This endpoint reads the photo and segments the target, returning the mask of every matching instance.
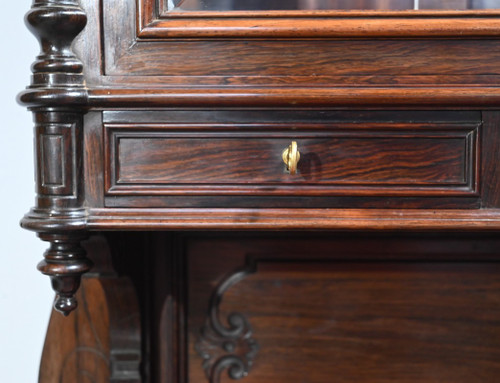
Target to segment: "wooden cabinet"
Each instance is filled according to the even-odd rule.
[[[239,380],[250,382],[494,383],[500,371],[500,272],[498,263],[500,219],[500,106],[499,3],[494,1],[463,1],[422,2],[388,1],[325,1],[263,2],[126,0],[35,0],[26,21],[41,43],[41,52],[33,65],[32,83],[18,98],[34,113],[37,186],[36,204],[21,223],[50,244],[38,269],[50,277],[57,297],[51,318],[40,371],[40,382],[218,383]]]

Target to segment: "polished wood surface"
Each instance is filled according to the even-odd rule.
[[[293,112],[269,111],[264,114],[258,111],[218,111],[202,110],[195,115],[181,111],[149,113],[146,124],[142,113],[126,112],[111,112],[105,114],[105,205],[109,207],[230,207],[235,208],[260,206],[271,207],[418,207],[466,208],[478,206],[480,174],[477,170],[480,153],[481,116],[473,112],[349,112],[297,110]],[[296,176],[289,175],[282,160],[282,153],[292,140],[297,140],[302,155]],[[399,197],[388,200],[384,196]]]
[[[214,230],[218,229],[229,230],[298,230],[302,229],[313,230],[319,227],[323,230],[368,230],[373,231],[396,230],[404,231],[415,230],[419,231],[448,230],[477,232],[482,231],[500,231],[499,216],[497,209],[464,210],[446,209],[441,210],[431,209],[368,209],[282,208],[251,209],[205,208],[179,208],[175,209],[159,208],[108,208],[92,209],[88,224],[89,230],[150,230],[154,228],[160,230],[198,230],[203,229]]]
[[[500,350],[497,321],[498,264],[494,263],[496,240],[485,238],[476,244],[454,236],[434,236],[312,235],[297,234],[293,236],[283,234],[273,236],[213,236],[186,237],[185,248],[187,266],[189,307],[189,376],[192,381],[203,381],[203,373],[216,373],[216,361],[233,354],[245,363],[249,362],[247,382],[299,382],[310,380],[321,382],[447,382],[483,382],[494,381],[500,367],[496,356]],[[211,307],[216,301],[219,307],[216,313],[224,330],[203,334]],[[238,314],[251,330],[251,334],[237,334],[238,322],[229,319]],[[224,341],[236,344],[234,351],[223,350]],[[210,363],[210,369],[203,371],[204,359]],[[210,294],[221,294],[218,300],[210,300]],[[224,371],[220,381],[229,382]],[[225,281],[231,281],[230,287],[224,288]]]
[[[54,313],[49,324],[39,382],[159,383],[280,382],[491,383],[498,379],[500,347],[497,304],[500,296],[498,265],[500,218],[500,101],[499,10],[246,10],[170,12],[167,0],[34,0],[26,22],[42,47],[33,65],[31,83],[18,99],[35,114],[36,202],[21,223],[50,244],[38,269],[50,277],[56,294],[55,308],[68,317]],[[283,161],[283,152],[294,141],[300,154],[294,175]]]
[[[500,366],[497,362],[499,353],[499,327],[491,324],[498,315],[496,295],[499,287],[499,268],[495,263],[473,264],[398,264],[386,263],[382,265],[342,263],[290,264],[262,262],[254,275],[248,277],[225,294],[220,310],[221,317],[225,318],[232,312],[244,313],[252,327],[254,337],[260,348],[248,376],[246,382],[302,382],[306,380],[329,383],[334,375],[334,382],[368,381],[373,382],[483,382],[494,379],[499,375]],[[202,380],[198,358],[193,356],[190,378],[194,381]],[[486,358],[481,350],[488,350]]]
[[[336,195],[347,189],[344,193],[371,195],[427,194],[451,195],[475,193],[475,172],[477,157],[477,125],[459,125],[375,124],[342,124],[302,126],[296,122],[291,133],[288,125],[201,125],[163,126],[107,125],[109,153],[108,158],[109,174],[107,182],[108,194],[146,193],[159,194],[206,194],[295,194],[310,195],[321,194]],[[292,140],[296,140],[301,156],[295,177],[288,172],[282,161],[282,153]]]
[[[40,367],[39,383],[68,383],[92,381],[97,382],[118,382],[137,383],[141,382],[140,374],[141,350],[140,318],[135,289],[129,277],[118,276],[112,265],[109,244],[104,236],[95,236],[84,244],[95,265],[91,273],[82,278],[82,285],[77,295],[81,308],[69,317],[63,317],[54,310],[49,324]]]

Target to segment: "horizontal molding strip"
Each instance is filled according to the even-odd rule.
[[[500,209],[460,210],[430,210],[400,209],[396,210],[382,209],[195,209],[136,209],[124,208],[110,209],[102,208],[89,210],[88,229],[93,230],[153,230],[160,229],[183,230],[199,229],[210,230],[284,230],[330,229],[345,230],[448,230],[454,231],[467,230],[500,230]]]
[[[17,100],[24,105],[30,107],[52,107],[77,106],[81,108],[93,108],[97,109],[112,108],[199,107],[318,107],[383,107],[387,108],[410,107],[422,108],[436,106],[459,109],[480,107],[484,109],[498,108],[500,104],[500,87],[371,87],[367,88],[355,87],[326,87],[316,88],[298,87],[274,88],[258,87],[238,88],[233,87],[203,88],[185,88],[144,89],[136,88],[94,88],[86,90],[86,98],[79,95],[75,96],[73,89],[30,89],[21,94]]]
[[[314,17],[323,18],[327,17],[332,18],[467,18],[490,17],[500,16],[500,9],[422,9],[416,10],[412,9],[400,10],[352,9],[321,9],[313,10],[302,9],[300,10],[228,10],[224,11],[218,10],[161,11],[159,12],[158,19],[181,18],[185,18],[189,19],[197,17],[200,18],[232,18],[236,17],[243,18],[309,18]],[[144,0],[139,0],[143,9],[144,7]]]
[[[318,14],[314,17],[292,17],[288,16],[274,17],[209,17],[205,18],[195,17],[171,17],[153,20],[149,23],[139,28],[137,36],[142,39],[183,38],[203,38],[207,37],[218,38],[244,37],[249,38],[393,38],[444,37],[448,38],[485,37],[500,37],[500,21],[498,17],[484,15],[468,17],[406,17],[330,17]]]
[[[498,108],[500,104],[500,87],[372,87],[368,88],[352,87],[324,87],[320,88],[296,87],[277,88],[255,87],[242,88],[226,87],[210,88],[175,88],[147,89],[95,88],[88,91],[88,105],[92,108],[114,108],[195,107],[320,107],[344,107],[348,106],[365,107],[408,107],[415,106],[421,108],[436,106],[463,108],[479,107],[484,108]],[[44,105],[49,97],[40,97],[40,104]],[[61,105],[66,105],[64,97],[58,100]],[[30,99],[32,106],[37,104],[36,99]]]

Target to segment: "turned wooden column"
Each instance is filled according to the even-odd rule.
[[[74,295],[79,286],[81,275],[90,269],[91,263],[86,257],[80,242],[87,237],[86,228],[86,212],[83,207],[82,166],[83,159],[82,150],[83,141],[82,136],[83,117],[86,112],[87,96],[82,64],[72,51],[72,42],[86,25],[87,18],[77,0],[35,0],[31,9],[26,16],[26,24],[40,42],[41,51],[32,66],[33,74],[31,84],[19,97],[20,102],[33,112],[35,124],[36,185],[37,194],[35,207],[24,217],[21,223],[23,227],[37,232],[41,239],[50,242],[50,247],[44,255],[46,259],[37,266],[41,272],[51,277],[53,287],[57,294],[54,307],[67,316],[77,305]]]

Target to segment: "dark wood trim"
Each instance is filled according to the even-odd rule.
[[[76,295],[81,308],[66,319],[54,311],[51,316],[43,351],[38,383],[70,382],[85,381],[138,383],[143,382],[141,378],[140,364],[143,353],[141,349],[140,315],[137,294],[129,277],[118,275],[112,265],[109,243],[103,235],[96,235],[84,243],[84,247],[95,265],[93,271],[82,278],[82,286]]]
[[[411,87],[388,87],[376,86],[364,87],[288,87],[284,88],[268,87],[256,87],[240,88],[236,87],[172,88],[147,89],[143,88],[88,88],[88,100],[67,98],[68,91],[54,90],[35,90],[21,96],[22,102],[32,107],[42,107],[54,104],[61,106],[77,106],[87,104],[92,109],[118,108],[173,107],[294,107],[327,107],[331,108],[354,107],[413,108],[445,107],[453,109],[497,109],[500,104],[500,87],[429,86]]]
[[[253,38],[372,38],[416,38],[455,37],[459,35],[463,38],[482,37],[499,37],[500,27],[498,18],[481,15],[481,17],[465,15],[461,18],[439,17],[435,14],[430,17],[408,17],[404,15],[390,18],[390,23],[387,17],[354,17],[348,14],[340,18],[338,14],[331,17],[328,13],[313,15],[317,17],[287,17],[283,15],[272,17],[248,18],[242,15],[231,17],[229,13],[222,17],[216,17],[202,18],[198,17],[186,18],[171,17],[153,21],[138,31],[138,37],[142,39],[189,38],[234,38],[238,37]],[[322,17],[321,24],[317,21]]]
[[[500,152],[495,144],[500,138],[500,111],[485,111],[483,114],[483,124],[482,131],[484,135],[482,139],[482,153],[481,174],[489,175],[481,179],[482,208],[493,208],[500,207]]]
[[[296,107],[328,107],[332,108],[351,107],[365,108],[374,107],[392,108],[415,107],[422,109],[434,106],[458,109],[498,108],[500,104],[500,87],[457,87],[335,87],[329,88],[321,87],[286,87],[282,88],[268,87],[258,87],[238,88],[234,87],[204,88],[168,88],[150,89],[97,88],[89,90],[89,104],[91,108],[190,107]]]
[[[382,19],[403,18],[443,18],[494,17],[500,15],[500,9],[452,10],[440,9],[400,10],[374,10],[370,9],[362,10],[357,9],[347,10],[337,10],[333,9],[329,10],[277,10],[249,11],[234,10],[228,11],[201,11],[171,12],[164,10],[160,4],[159,8],[160,12],[156,14],[156,18],[182,18],[189,19],[197,17],[200,18],[256,18],[309,18],[313,17],[344,18],[378,18]],[[165,2],[165,0],[157,0],[160,2]],[[138,0],[144,2],[145,0]]]
[[[103,143],[102,112],[91,112],[84,116],[84,122],[85,128],[83,134],[83,144],[84,148],[83,157],[83,163],[84,179],[87,180],[84,184],[85,201],[87,205],[104,207],[103,196],[103,178],[101,173],[103,168],[103,152],[104,154]]]
[[[461,231],[500,230],[500,209],[465,210],[405,209],[260,209],[175,209],[155,208],[151,209],[131,208],[91,209],[88,224],[89,230],[196,230],[200,229],[211,230],[307,230],[311,229],[324,230],[443,230]]]
[[[290,135],[289,124],[278,123],[254,124],[234,123],[201,124],[105,124],[105,159],[104,167],[106,195],[174,195],[182,196],[203,195],[254,195],[353,196],[452,196],[478,196],[477,190],[479,173],[474,169],[479,157],[477,145],[478,123],[465,123],[443,124],[431,122],[422,124],[385,122],[386,123],[326,123],[320,124],[294,123],[294,133]],[[367,183],[356,179],[346,180],[313,180],[295,179],[287,176],[283,179],[274,174],[266,174],[275,180],[273,183],[263,177],[260,182],[253,177],[246,179],[234,178],[232,183],[213,181],[223,177],[222,170],[218,168],[215,175],[212,171],[206,170],[206,177],[199,176],[196,183],[190,182],[185,178],[170,178],[162,180],[157,174],[165,170],[156,169],[157,176],[150,178],[139,169],[133,179],[123,179],[125,164],[119,156],[121,141],[167,141],[182,139],[192,144],[191,148],[195,150],[196,145],[204,145],[200,139],[228,142],[234,146],[250,140],[262,143],[289,139],[291,137],[306,143],[310,140],[364,140],[366,144],[370,141],[381,139],[397,140],[401,146],[410,141],[415,145],[419,142],[428,144],[432,138],[444,145],[451,140],[461,140],[463,147],[463,163],[454,169],[464,178],[432,179],[418,179],[414,169],[412,182],[370,179]],[[437,157],[428,158],[435,172],[439,167],[439,153],[434,153]],[[161,168],[186,167],[176,163],[163,163]],[[218,158],[213,159],[205,158],[208,162],[213,161],[215,167],[224,162]],[[449,158],[444,166],[450,171]],[[422,162],[420,167],[425,168],[430,164]],[[225,147],[224,152],[232,148]],[[261,155],[270,155],[263,151]],[[336,173],[341,172],[337,166]],[[236,184],[237,179],[243,180]]]
[[[66,233],[62,234],[46,233],[39,233],[39,236],[42,240],[50,242],[50,247],[44,254],[44,259],[38,265],[38,270],[51,278],[52,286],[57,295],[54,304],[54,308],[61,313],[66,316],[76,309],[78,303],[75,295],[80,285],[82,275],[90,270],[92,263],[86,256],[86,252],[80,243],[87,238],[86,233]]]
[[[35,134],[35,152],[37,160],[36,183],[37,196],[36,205],[23,219],[21,223],[24,228],[36,231],[42,240],[50,242],[50,248],[44,253],[44,260],[39,263],[38,268],[42,273],[50,276],[53,288],[57,292],[54,308],[66,316],[77,307],[77,302],[74,296],[80,284],[81,276],[91,268],[92,263],[87,258],[81,243],[87,236],[85,229],[87,212],[84,207],[83,164],[82,158],[83,144],[83,118],[87,95],[83,71],[83,65],[72,50],[73,41],[86,25],[87,17],[77,0],[35,0],[26,17],[28,27],[40,42],[41,52],[32,65],[33,74],[31,84],[19,97],[20,102],[26,106],[34,108]],[[73,106],[69,111],[64,105]]]
[[[198,38],[202,37],[219,38],[237,37],[266,38],[349,37],[451,37],[459,35],[463,37],[491,37],[499,35],[500,27],[497,18],[500,14],[500,10],[420,10],[386,11],[368,10],[360,11],[356,10],[344,11],[340,10],[262,11],[220,11],[166,12],[163,1],[150,1],[138,0],[137,36],[144,39],[173,38]]]

